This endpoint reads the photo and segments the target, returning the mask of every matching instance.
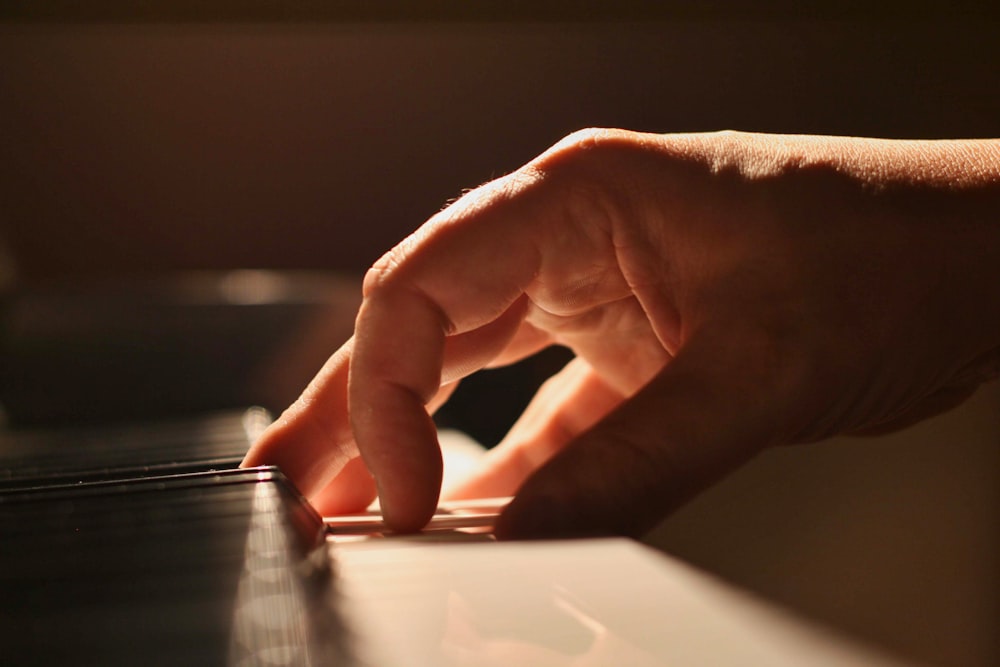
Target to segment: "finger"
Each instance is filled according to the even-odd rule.
[[[776,403],[783,399],[774,390],[774,375],[765,364],[747,363],[749,355],[739,350],[743,341],[725,336],[705,336],[690,340],[671,363],[645,387],[591,429],[568,445],[526,481],[496,525],[497,536],[504,539],[605,534],[641,535],[675,507],[744,462],[776,438]]]
[[[445,336],[451,327],[442,317],[438,307],[426,298],[404,288],[380,290],[368,297],[359,314],[356,330],[357,344],[352,362],[349,393],[350,416],[359,448],[375,478],[385,520],[397,531],[412,531],[421,528],[434,512],[441,483],[442,461],[436,438],[436,430],[426,407],[439,392],[445,355]]]
[[[488,363],[484,368],[496,368],[512,364],[535,354],[553,344],[552,336],[547,332],[539,329],[526,321],[522,321],[517,331],[507,346]]]
[[[386,522],[399,531],[420,529],[433,513],[441,484],[441,463],[434,428],[424,407],[441,383],[446,337],[482,328],[501,318],[525,294],[541,270],[543,248],[551,246],[551,228],[570,235],[573,226],[562,209],[563,198],[550,191],[551,185],[527,172],[508,177],[466,197],[376,264],[365,279],[365,299],[358,316],[349,390],[350,413],[358,446],[375,478]]]
[[[528,299],[522,295],[495,320],[473,330],[446,337],[441,382],[449,383],[465,377],[472,373],[490,365],[501,355],[508,356],[507,350],[514,341],[517,348],[523,347],[523,320],[527,309]],[[533,345],[537,343],[540,336],[536,335],[528,342]]]
[[[376,496],[376,489],[371,476],[360,456],[350,460],[331,481],[327,486],[316,494],[311,499],[313,506],[321,515],[326,516],[358,512],[363,510],[372,503]]]
[[[376,488],[371,475],[360,456],[349,461],[323,489],[311,499],[318,511],[325,515],[349,513],[362,510],[376,499]],[[459,385],[458,380],[442,385],[428,405],[428,411],[433,415],[439,407],[444,404]]]
[[[274,465],[279,467],[303,495],[311,498],[321,491],[358,454],[347,416],[347,385],[349,365],[353,344],[352,338],[334,353],[303,393],[262,435],[246,454],[241,466]]]
[[[577,358],[568,363],[562,370],[544,383],[521,416],[500,444],[486,455],[480,469],[461,483],[452,488],[448,495],[450,499],[509,496],[513,494],[526,478],[559,451],[570,441],[602,418],[621,402],[623,396],[607,385],[583,359]]]

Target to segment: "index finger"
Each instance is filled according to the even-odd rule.
[[[419,530],[433,514],[441,484],[441,460],[434,426],[425,406],[441,385],[446,337],[502,323],[492,337],[499,353],[514,333],[519,321],[500,317],[514,306],[537,274],[540,266],[539,248],[545,225],[529,224],[555,212],[545,210],[545,198],[534,195],[542,181],[533,173],[519,172],[474,191],[437,216],[376,263],[364,280],[364,299],[356,324],[348,393],[352,427],[357,445],[377,484],[385,520],[397,531]]]

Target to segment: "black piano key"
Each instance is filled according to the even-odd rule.
[[[4,664],[184,665],[261,664],[292,665],[352,663],[345,627],[338,614],[321,520],[275,469],[259,468],[6,492],[0,495],[0,642]]]
[[[236,468],[250,445],[271,421],[270,415],[262,408],[170,421],[68,429],[0,431],[0,492],[37,486],[56,485]]]

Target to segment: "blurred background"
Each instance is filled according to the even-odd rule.
[[[573,130],[593,125],[658,132],[730,129],[925,138],[1000,136],[1000,26],[994,8],[973,3],[936,7],[905,3],[824,2],[803,8],[790,2],[567,3],[144,2],[103,1],[80,7],[70,2],[8,2],[0,26],[0,400],[12,426],[159,416],[256,403],[279,412],[351,330],[365,267],[459,192],[515,168]],[[768,453],[657,529],[648,541],[821,621],[931,665],[1000,665],[1000,394],[993,385],[956,412],[890,438],[829,443]],[[555,351],[531,362],[470,378],[440,420],[495,444],[538,384],[566,358]]]

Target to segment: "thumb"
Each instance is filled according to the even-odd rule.
[[[670,364],[639,392],[557,454],[525,482],[494,528],[499,539],[523,539],[616,534],[638,536],[652,528],[664,516],[701,490],[715,482],[777,440],[780,392],[774,390],[777,370],[732,334],[708,337],[689,341]]]

